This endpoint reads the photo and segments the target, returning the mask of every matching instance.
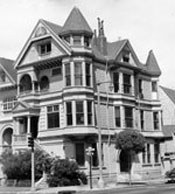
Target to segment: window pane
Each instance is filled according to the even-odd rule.
[[[88,63],[86,63],[86,85],[89,86],[91,85],[91,81],[90,68],[90,64]]]
[[[82,63],[77,63],[76,61],[75,66],[75,85],[82,85]]]
[[[81,45],[81,36],[73,36],[73,44],[76,45]]]
[[[83,107],[83,103],[81,100],[80,102],[76,102],[76,121],[77,125],[84,124],[84,114]]]
[[[69,64],[65,64],[65,78],[66,86],[70,86],[71,84],[71,73],[70,64],[68,63]]]
[[[72,103],[71,102],[67,102],[66,104],[67,116],[67,125],[72,125]]]
[[[154,81],[152,83],[152,90],[153,92],[157,92],[157,83],[158,82]]]
[[[115,107],[115,123],[117,127],[120,127],[120,107]]]
[[[125,107],[125,123],[126,127],[133,127],[133,117],[132,108],[130,107]]]
[[[118,92],[119,90],[119,76],[118,72],[115,72],[113,75],[113,80],[114,88],[114,92]]]
[[[87,104],[88,118],[88,125],[91,125],[92,123],[92,102],[90,101],[88,101]]]
[[[124,89],[124,93],[130,93],[131,91],[131,84],[130,75],[126,74],[123,74],[123,81]]]

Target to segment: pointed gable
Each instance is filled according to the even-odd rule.
[[[161,86],[160,87],[165,93],[174,104],[175,104],[175,90]]]
[[[58,35],[61,29],[61,26],[55,24],[42,19],[40,19],[36,25],[30,36],[27,41],[17,59],[15,63],[15,68],[21,65],[21,63],[24,64],[26,64],[44,60],[47,58],[57,57],[61,55],[70,55],[71,51],[71,49]],[[46,58],[42,57],[40,53],[38,52],[36,43],[44,42],[45,40],[49,40],[51,44],[51,47],[53,47],[52,53],[51,51],[49,56],[48,54]]]
[[[146,63],[147,70],[154,75],[158,75],[157,76],[161,75],[161,71],[158,64],[154,54],[152,50],[150,50],[148,56]]]
[[[74,7],[71,12],[64,24],[64,25],[60,34],[62,35],[72,33],[77,33],[81,32],[90,34],[91,35],[93,34],[91,29],[89,25],[84,17],[80,11],[77,7]]]

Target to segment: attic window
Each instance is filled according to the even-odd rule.
[[[64,40],[69,43],[70,43],[70,36],[66,36],[65,38],[64,36]]]
[[[124,52],[123,55],[123,62],[127,62],[128,64],[129,60],[129,52]]]
[[[81,36],[73,36],[73,45],[81,45]]]
[[[42,55],[49,54],[51,51],[51,42],[44,42],[46,43],[39,44],[38,47],[38,51],[40,55]]]

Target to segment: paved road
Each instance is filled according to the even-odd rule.
[[[117,188],[100,190],[82,191],[77,191],[77,194],[175,194],[175,184],[164,184],[160,185],[154,185],[136,186],[130,186],[122,188]],[[6,188],[0,187],[0,194],[16,194],[20,192],[22,194],[26,192],[28,189],[28,191],[31,189],[23,188]],[[55,192],[50,192],[53,194],[57,194],[58,192],[58,190],[53,191]],[[42,193],[41,189],[39,192]],[[45,193],[44,191],[43,194]]]

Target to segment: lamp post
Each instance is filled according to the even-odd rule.
[[[112,82],[110,81],[106,81],[102,82],[98,82],[97,85],[97,99],[98,103],[97,106],[97,110],[98,126],[98,145],[99,143],[98,147],[99,163],[99,179],[98,184],[100,188],[103,188],[104,186],[104,182],[102,172],[103,174],[102,163],[102,137],[101,133],[100,118],[100,93],[99,88],[101,84],[110,83]]]

